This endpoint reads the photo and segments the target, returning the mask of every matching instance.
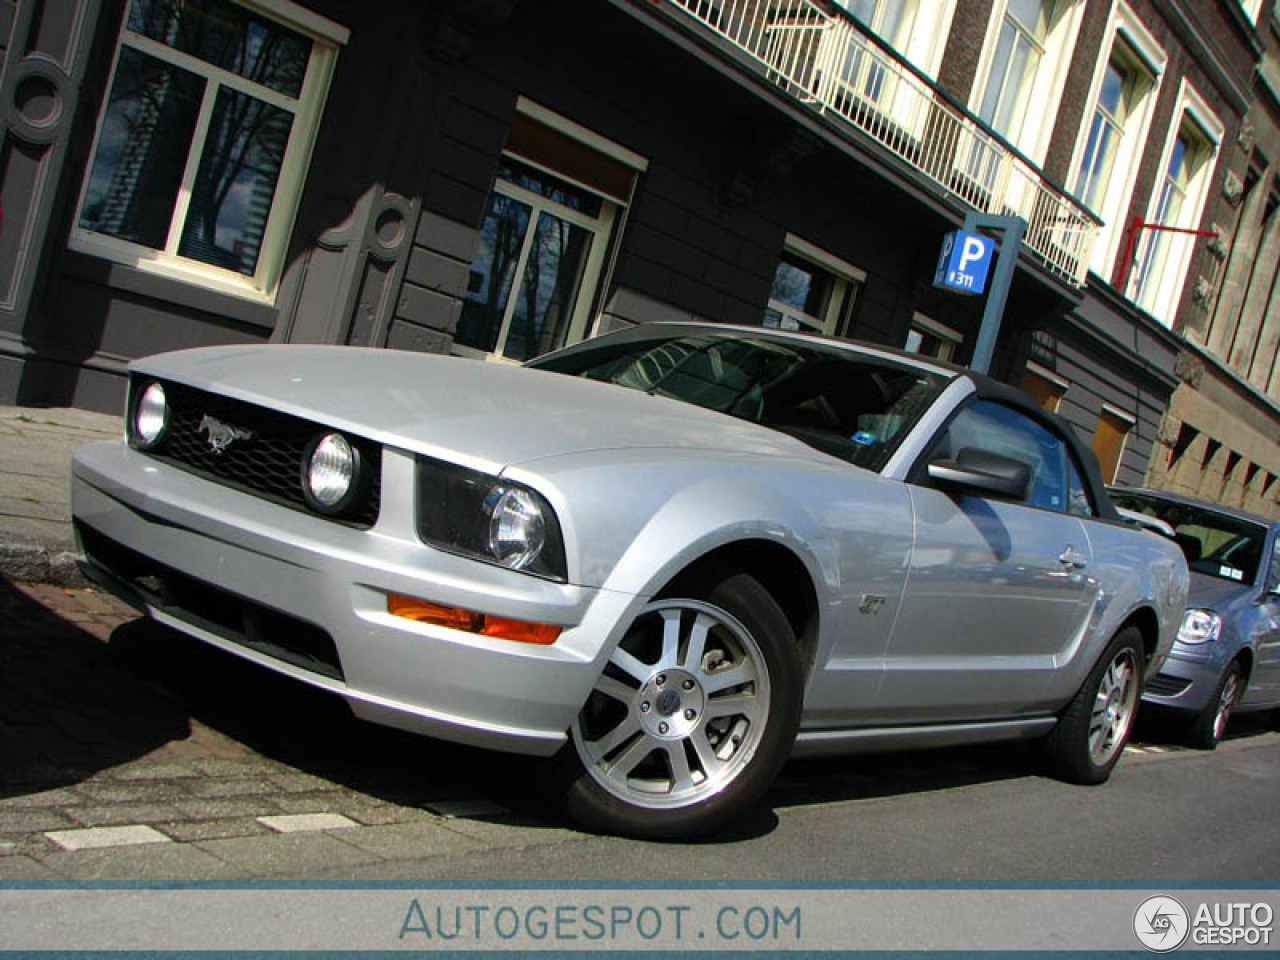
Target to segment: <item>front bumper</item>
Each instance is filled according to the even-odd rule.
[[[589,693],[619,635],[643,603],[643,597],[555,583],[437,551],[418,541],[413,518],[414,457],[390,448],[383,450],[382,510],[374,528],[360,531],[219,485],[157,461],[118,442],[84,447],[72,461],[72,506],[86,574],[159,621],[284,674],[345,696],[357,716],[376,722],[473,745],[539,755],[554,753]],[[414,622],[388,614],[386,598],[391,592],[514,619],[558,624],[564,628],[555,645],[533,646]]]
[[[1217,642],[1207,645],[1208,649],[1188,648],[1176,643],[1157,674],[1150,677],[1142,697],[1145,702],[1173,709],[1198,713],[1208,705],[1217,692],[1217,685],[1229,660],[1224,643]]]

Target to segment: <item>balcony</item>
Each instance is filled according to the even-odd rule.
[[[839,9],[808,0],[660,0],[726,41],[768,80],[835,123],[858,129],[939,187],[966,208],[991,214],[1021,216],[1028,224],[1024,242],[1051,272],[1075,287],[1083,287],[1098,222],[1090,213],[1045,179],[1041,171],[977,119],[942,93],[923,75]]]

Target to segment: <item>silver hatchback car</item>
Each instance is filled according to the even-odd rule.
[[[1172,653],[1159,672],[1148,680],[1143,700],[1186,714],[1190,739],[1197,746],[1211,750],[1223,739],[1233,712],[1258,711],[1280,708],[1280,523],[1255,514],[1187,496],[1162,492],[1113,488],[1110,495],[1117,506],[1160,522],[1185,553],[1192,576],[1188,604]]]
[[[87,574],[166,625],[344,698],[359,717],[457,741],[559,758],[570,814],[591,827],[643,836],[680,836],[717,828],[758,799],[788,756],[1042,737],[1057,772],[1080,783],[1104,781],[1123,750],[1145,673],[1160,669],[1183,614],[1188,570],[1176,545],[1123,524],[1071,429],[1019,392],[968,372],[898,352],[758,328],[656,323],[579,344],[521,367],[397,351],[276,345],[209,348],[148,358],[132,364],[125,440],[80,450],[73,463],[73,511]]]

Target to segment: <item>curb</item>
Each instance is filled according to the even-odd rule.
[[[66,587],[86,588],[90,584],[79,570],[74,549],[67,543],[43,545],[36,542],[20,542],[0,543],[0,574],[14,582],[45,583]]]

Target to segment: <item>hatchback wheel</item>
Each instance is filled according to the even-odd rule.
[[[1066,781],[1083,784],[1097,784],[1106,780],[1122,753],[1135,719],[1142,682],[1144,659],[1142,637],[1136,628],[1131,627],[1118,632],[1045,741],[1046,755],[1053,773]]]
[[[1194,717],[1190,727],[1189,738],[1193,746],[1207,750],[1215,749],[1225,735],[1232,713],[1244,690],[1245,685],[1242,667],[1236,659],[1230,663],[1220,678],[1213,697],[1201,712]]]
[[[639,837],[674,838],[713,831],[739,815],[765,791],[788,756],[798,725],[801,700],[801,670],[794,632],[772,595],[753,577],[739,573],[720,579],[693,598],[656,599],[641,610],[609,661],[575,723],[564,754],[570,777],[567,801],[570,815],[589,828]]]

